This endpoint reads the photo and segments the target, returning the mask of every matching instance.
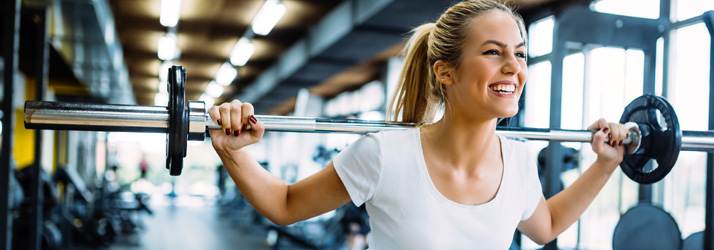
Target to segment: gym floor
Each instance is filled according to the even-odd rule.
[[[265,230],[259,228],[245,229],[238,228],[219,215],[218,207],[211,205],[205,205],[201,198],[195,197],[177,197],[173,204],[168,198],[158,197],[152,197],[151,207],[154,213],[153,217],[145,214],[141,215],[144,229],[134,234],[120,236],[116,243],[111,246],[110,250],[142,249],[271,249],[264,244]]]

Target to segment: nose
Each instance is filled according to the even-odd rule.
[[[511,54],[512,55],[506,56],[505,55],[504,60],[502,68],[502,73],[508,75],[514,75],[518,74],[521,70],[521,67],[517,57],[516,56]]]

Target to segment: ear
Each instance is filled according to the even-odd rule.
[[[454,81],[452,73],[453,73],[451,67],[448,66],[445,62],[441,60],[437,60],[434,64],[433,67],[433,71],[437,81],[442,84],[449,85],[453,85]]]

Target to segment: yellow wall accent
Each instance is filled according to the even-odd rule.
[[[35,131],[31,130],[25,129],[24,124],[24,109],[15,109],[14,147],[13,151],[17,165],[17,170],[21,169],[33,163],[34,163],[34,153]],[[28,78],[25,85],[25,100],[33,100],[35,93],[35,84],[34,79]]]
[[[20,109],[16,109],[15,114],[15,134],[14,141],[15,139],[14,150],[14,155],[18,165],[18,169],[21,169],[34,162],[34,148],[35,132],[24,128],[24,112]]]

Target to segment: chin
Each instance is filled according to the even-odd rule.
[[[499,118],[509,118],[514,116],[518,113],[518,109],[517,107],[515,108],[506,110],[502,110],[502,112],[499,112]]]

